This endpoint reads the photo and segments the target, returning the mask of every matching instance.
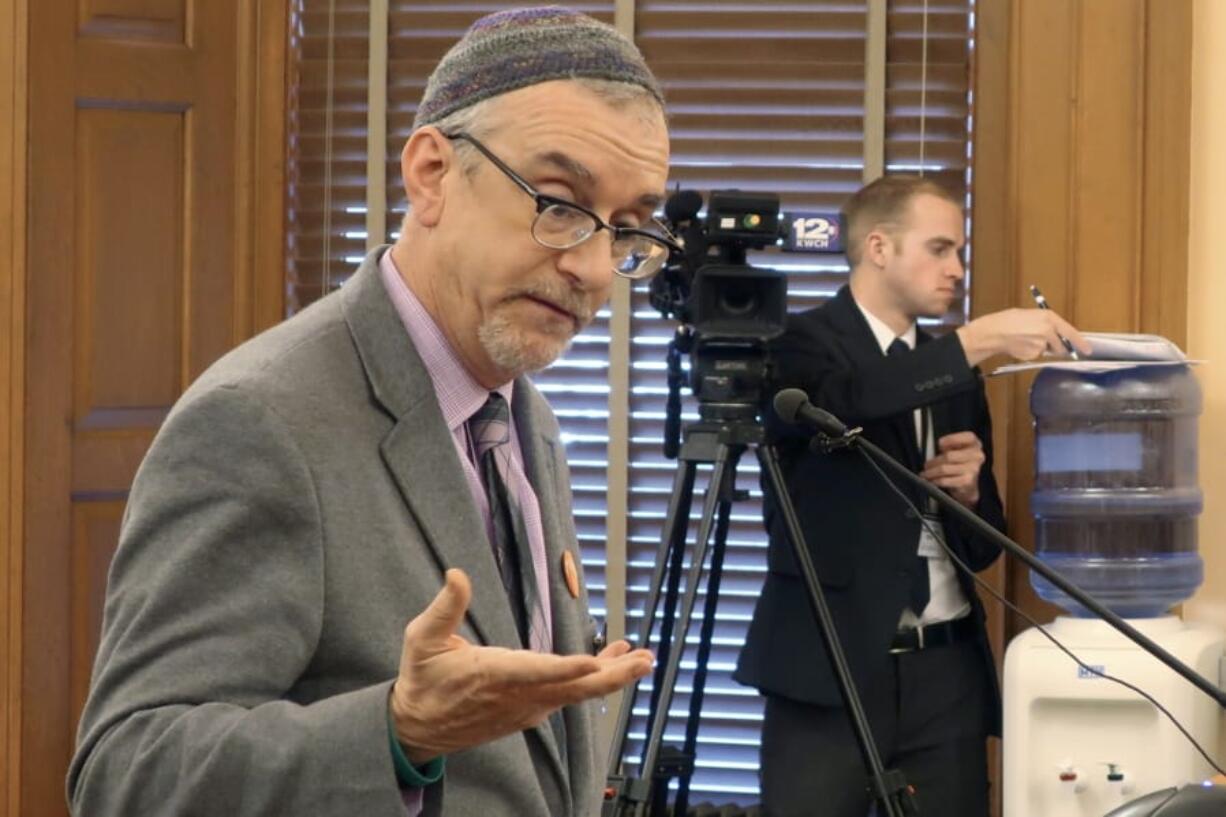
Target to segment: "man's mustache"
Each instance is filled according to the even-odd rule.
[[[587,326],[593,319],[596,311],[591,305],[586,292],[572,288],[551,286],[546,284],[536,284],[515,289],[508,293],[505,300],[509,301],[519,298],[527,297],[542,301],[570,314],[575,320],[579,327]]]

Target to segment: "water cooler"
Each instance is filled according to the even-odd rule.
[[[1037,556],[1212,682],[1220,683],[1226,634],[1185,622],[1168,612],[1193,594],[1204,578],[1195,530],[1203,499],[1197,483],[1197,425],[1202,403],[1200,388],[1188,365],[1131,367],[1107,371],[1045,368],[1035,380],[1030,397],[1036,432],[1035,490],[1032,496]],[[1193,747],[1152,704],[1130,691],[1081,668],[1033,628],[1015,638],[1006,652],[1004,675],[1003,817],[1099,817],[1146,792],[1208,778],[1211,770]],[[1220,718],[1217,704],[1034,573],[1035,592],[1068,611],[1047,629],[1089,666],[1139,686],[1160,701],[1210,753],[1217,751]]]

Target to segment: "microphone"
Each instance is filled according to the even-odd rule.
[[[848,431],[847,426],[831,413],[813,405],[804,390],[793,388],[778,391],[773,400],[773,406],[776,413],[787,424],[803,424],[814,428],[819,432],[829,437],[840,438],[845,436]]]
[[[695,219],[702,207],[703,203],[702,195],[696,191],[687,189],[675,192],[666,200],[664,209],[665,217],[675,228]]]

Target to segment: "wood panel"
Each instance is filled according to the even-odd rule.
[[[64,816],[64,777],[98,642],[107,572],[132,477],[154,433],[179,393],[217,357],[256,330],[279,320],[284,269],[283,196],[286,0],[42,0],[29,11],[29,244],[18,269],[28,270],[24,366],[39,374],[24,385],[24,447],[40,452],[21,471],[25,528],[19,540],[24,604],[5,607],[19,612],[16,647],[27,646],[15,694],[23,719],[8,725],[10,814]]]
[[[1026,304],[1025,287],[1038,284],[1056,310],[1078,323],[1076,287],[1071,279],[1077,224],[1073,208],[1075,199],[1073,185],[1078,122],[1074,114],[1081,61],[1076,50],[1080,35],[1080,3],[1063,0],[1042,0],[1014,5],[1015,50],[1012,81],[1013,133],[1012,182],[1015,303]],[[1010,536],[1033,550],[1034,526],[1029,510],[1029,494],[1033,481],[1033,434],[1027,398],[1033,375],[1011,377],[1010,485],[1007,495]],[[1030,586],[1028,569],[1010,560],[1005,566],[1007,597],[1039,621],[1050,621],[1058,610],[1038,599]],[[1008,615],[1006,639],[1029,626],[1015,615]]]
[[[1069,88],[1075,104],[1071,112],[1073,142],[1070,146],[1070,176],[1066,181],[1073,232],[1068,262],[1064,266],[1065,289],[1071,293],[1068,303],[1080,326],[1093,330],[1135,329],[1140,262],[1139,217],[1141,210],[1143,126],[1144,6],[1142,0],[1085,0],[1075,5],[1077,39],[1069,43],[1075,67]]]
[[[69,671],[70,685],[70,721],[75,724],[78,720],[89,689],[90,674],[99,643],[108,570],[116,547],[124,506],[123,499],[102,499],[95,501],[78,501],[73,503],[71,597],[70,624],[72,636]]]
[[[977,4],[973,86],[975,90],[972,179],[971,246],[973,250],[969,260],[972,318],[1011,307],[1016,289],[1010,261],[1008,187],[1001,181],[1007,177],[1009,160],[1008,115],[1010,15],[1007,0],[982,0]],[[1009,483],[1011,416],[1006,408],[1010,394],[1008,382],[997,379],[987,381],[988,401],[993,408],[993,433],[994,471],[1002,496],[1007,496]],[[1000,603],[982,588],[979,593],[985,608],[989,638],[999,667],[1002,663],[1006,637],[1006,614]],[[1000,746],[997,740],[989,741],[989,776],[993,792],[993,815],[999,815]],[[998,595],[1006,593],[1006,556],[979,575]]]
[[[976,85],[972,238],[972,300],[974,316],[1030,303],[1026,286],[1037,283],[1055,307],[1085,329],[1159,332],[1182,344],[1186,336],[1189,100],[1192,9],[1186,0],[981,0],[977,7]],[[1027,397],[1033,376],[989,379],[997,458],[997,476],[1005,496],[1010,535],[1030,549],[1034,545],[1028,497],[1033,483],[1033,432]],[[1034,596],[1027,569],[1007,558],[982,576],[1035,619],[1048,621],[1059,611]],[[997,657],[1012,636],[1029,625],[1013,614],[1001,615],[999,603],[988,599],[989,630]]]
[[[1054,307],[1083,329],[1097,331],[1156,331],[1182,343],[1186,332],[1187,174],[1188,159],[1191,4],[1185,0],[1013,0],[1012,11],[1008,185],[1010,213],[1010,280],[1016,304],[1026,304],[1025,285],[1038,284]],[[1008,504],[1011,536],[1033,548],[1033,523],[1028,506],[1033,477],[1033,432],[1027,397],[1032,377],[1013,377],[1008,386]],[[1007,595],[1040,621],[1050,620],[1058,610],[1040,601],[1030,588],[1028,570],[1011,562],[1006,568]],[[1012,616],[1006,628],[1007,636],[1029,626]]]
[[[1007,187],[999,182],[1008,172],[1008,93],[1009,17],[1007,3],[1000,0],[985,0],[978,8],[974,73],[975,96],[973,145],[971,243],[973,251],[970,260],[971,319],[1012,306],[1015,290],[1010,259]],[[1009,451],[1010,415],[1006,410],[993,413],[994,472],[1003,496],[1007,491],[1009,478]],[[1003,647],[1004,625],[999,603],[985,596],[989,632],[998,658]],[[1008,398],[1007,381],[989,380],[987,386],[990,405],[999,406]],[[999,563],[980,577],[1003,593],[1004,581],[1003,565]]]
[[[183,331],[185,180],[187,123],[185,110],[161,110],[80,108],[77,123],[76,258],[72,288],[76,298],[74,336],[76,377],[73,414],[82,428],[110,424],[132,415],[126,411],[108,423],[100,415],[138,407],[168,407],[176,398],[182,378]]]
[[[188,35],[189,0],[79,0],[78,9],[80,32],[82,36],[134,40],[142,40],[163,43],[186,43]]]
[[[26,0],[0,0],[0,730],[0,817],[20,815],[17,787],[10,783],[20,777],[21,674],[22,642],[20,637],[22,594],[22,553],[21,549],[23,469],[24,291],[26,171]]]
[[[1174,4],[1148,0],[1146,6],[1144,83],[1145,87],[1143,184],[1145,192],[1141,210],[1141,291],[1138,330],[1165,335],[1186,349],[1188,336],[1188,273],[1190,218],[1190,170],[1193,16],[1190,0],[1181,0]]]

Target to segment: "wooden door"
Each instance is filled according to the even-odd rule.
[[[224,351],[281,315],[281,158],[283,150],[285,1],[252,0],[39,0],[29,3],[28,236],[26,262],[23,550],[21,637],[20,726],[11,729],[7,750],[20,752],[7,801],[23,817],[65,815],[64,776],[98,641],[107,572],[132,477],[154,433],[180,392]]]

